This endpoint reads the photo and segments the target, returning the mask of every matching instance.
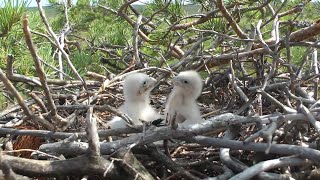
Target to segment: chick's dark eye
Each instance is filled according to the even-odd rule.
[[[183,81],[185,82],[183,83],[188,84],[188,81],[186,80]]]
[[[146,85],[147,83],[147,81],[144,81],[143,84]]]

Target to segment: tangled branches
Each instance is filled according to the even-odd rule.
[[[152,33],[160,27],[160,14],[169,11],[171,3],[167,3],[148,18],[132,6],[135,0],[127,1],[117,9],[113,9],[103,4],[92,6],[97,12],[101,11],[121,19],[132,27],[132,45],[125,46],[113,45],[96,47],[94,43],[86,42],[92,50],[102,52],[119,61],[114,52],[118,48],[129,54],[129,63],[121,57],[125,68],[115,67],[120,73],[113,74],[111,70],[105,75],[94,72],[86,72],[86,78],[82,77],[74,66],[64,45],[68,43],[77,45],[77,50],[81,50],[81,43],[71,42],[66,39],[72,30],[69,23],[67,3],[63,4],[66,22],[65,27],[58,36],[53,31],[38,0],[39,12],[48,34],[43,34],[30,30],[27,15],[23,20],[23,30],[27,46],[34,61],[37,78],[16,73],[13,66],[14,56],[8,56],[5,72],[0,69],[0,86],[9,99],[14,99],[17,103],[0,111],[0,134],[4,136],[3,149],[0,153],[0,167],[5,178],[51,177],[92,178],[118,179],[123,178],[156,179],[243,179],[318,178],[318,162],[320,158],[319,144],[320,122],[318,89],[319,73],[317,54],[318,42],[315,37],[320,33],[319,20],[300,29],[294,21],[287,21],[280,19],[287,16],[298,16],[310,1],[303,3],[289,9],[283,9],[287,1],[275,10],[270,0],[263,3],[241,4],[237,3],[225,5],[221,0],[214,1],[211,8],[205,14],[173,18],[162,38],[172,37],[169,42],[152,39]],[[121,82],[126,75],[135,72],[145,72],[159,81],[153,93],[152,103],[159,111],[163,111],[165,100],[170,91],[170,82],[167,78],[185,69],[194,69],[199,71],[204,79],[203,91],[199,100],[204,121],[189,128],[156,127],[152,124],[147,124],[119,129],[108,129],[107,122],[115,115],[125,118],[127,117],[116,109],[123,102]],[[44,37],[56,48],[59,67],[55,69],[59,78],[53,80],[47,76],[43,68],[44,62],[37,51],[38,44],[34,42],[34,35]],[[258,20],[249,31],[244,29],[237,14],[260,12],[270,14],[266,20]],[[224,31],[201,28],[209,22],[218,19],[226,22]],[[155,66],[147,59],[152,57],[141,50],[146,47],[156,49],[159,63]],[[293,52],[296,47],[302,47],[306,49],[298,63],[293,63]],[[69,78],[62,65],[64,59],[77,80]],[[22,91],[15,83],[26,83],[26,92]],[[164,147],[161,142],[168,139],[168,144]],[[270,32],[266,31],[266,26],[272,27]],[[264,39],[266,33],[270,34],[269,39]],[[185,36],[190,32],[194,32],[192,36]],[[284,35],[283,28],[287,28]]]

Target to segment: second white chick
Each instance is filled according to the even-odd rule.
[[[202,80],[199,74],[195,71],[189,70],[191,71],[187,71],[181,72],[177,76],[172,79],[172,82],[174,86],[172,91],[170,94],[166,104],[165,110],[166,122],[172,125],[172,121],[175,120],[175,124],[180,124],[183,126],[187,126],[202,122],[200,110],[197,104],[197,98],[201,95],[202,89]],[[177,127],[172,127],[175,128]]]
[[[141,121],[145,121],[149,122],[161,118],[160,114],[150,105],[150,93],[155,86],[156,80],[143,73],[132,73],[125,78],[123,87],[124,101],[123,105],[120,106],[119,110],[127,115],[131,118],[134,125],[142,125]],[[127,124],[126,121],[119,117],[114,117],[108,124],[111,129],[120,128],[125,128]]]

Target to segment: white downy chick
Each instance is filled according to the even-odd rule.
[[[183,126],[189,126],[198,123],[202,121],[200,110],[197,104],[197,98],[201,95],[202,89],[202,80],[199,74],[195,71],[188,71],[180,72],[177,76],[172,79],[172,82],[174,86],[173,89],[168,98],[165,109],[166,123],[172,125],[172,121],[175,120],[175,124],[180,124]]]
[[[124,103],[120,106],[119,110],[127,115],[131,118],[134,125],[142,125],[141,120],[149,122],[161,118],[160,114],[150,105],[150,98],[149,100],[150,93],[155,86],[156,82],[157,81],[153,78],[147,75],[142,73],[134,73],[129,75],[125,78],[123,87]],[[112,119],[108,124],[111,129],[120,128],[125,128],[127,124],[125,120],[117,116]]]

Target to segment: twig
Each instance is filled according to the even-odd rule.
[[[0,118],[1,118],[13,112],[15,112],[21,109],[21,107],[19,101],[17,101],[19,102],[15,104],[5,110],[1,112],[0,113]],[[35,100],[31,99],[27,99],[29,100],[23,100],[26,106],[27,107],[35,103]]]
[[[37,79],[30,77],[25,76],[20,74],[17,74],[13,72],[13,67],[14,59],[13,55],[9,55],[8,54],[7,59],[6,74],[8,79],[12,80],[10,81],[24,82],[33,85],[41,86],[41,84]]]
[[[316,119],[312,113],[300,102],[302,101],[298,101],[299,105],[297,106],[301,108],[298,109],[299,112],[299,110],[304,114],[306,115],[309,121],[315,129],[319,136],[320,134],[320,122],[316,120]]]
[[[262,20],[259,20],[257,24],[257,29],[256,27],[257,33],[257,35],[260,41],[260,42],[266,51],[273,57],[272,64],[270,71],[266,77],[265,77],[261,90],[264,90],[267,84],[269,79],[273,76],[276,70],[276,65],[280,60],[276,53],[272,51],[263,39],[262,35],[260,31]]]
[[[258,92],[263,95],[266,99],[267,98],[272,102],[279,106],[280,107],[287,113],[294,113],[298,112],[296,110],[284,105],[285,104],[283,104],[275,98],[273,97],[269,94],[264,91],[260,91],[262,92]]]
[[[68,54],[64,51],[63,47],[59,42],[58,38],[54,32],[53,31],[51,27],[48,22],[48,21],[43,12],[43,9],[40,3],[40,0],[37,0],[37,3],[40,15],[42,19],[44,24],[45,24],[46,28],[52,37],[55,43],[59,50],[60,51],[61,51],[63,56],[66,60],[71,69],[77,77],[82,83],[85,89],[88,90],[87,85],[83,78],[81,77],[72,63],[70,59]]]
[[[12,93],[17,100],[19,105],[20,105],[23,111],[27,117],[42,125],[50,130],[54,130],[55,128],[53,125],[46,120],[37,116],[33,114],[31,110],[30,110],[20,94],[12,84],[9,80],[4,74],[0,68],[0,79],[4,84],[7,89]]]
[[[154,180],[154,179],[150,173],[147,170],[139,161],[134,155],[131,151],[131,148],[129,148],[125,147],[118,150],[115,154],[115,155],[119,160],[121,165],[130,175],[138,177],[145,180]]]
[[[100,146],[99,137],[97,131],[96,119],[93,117],[92,116],[93,112],[93,108],[91,107],[89,107],[87,113],[86,119],[87,123],[86,134],[87,132],[88,141],[89,149],[88,147],[88,152],[90,156],[100,156]]]
[[[248,39],[247,35],[243,32],[239,26],[235,21],[228,11],[225,7],[223,0],[217,0],[216,3],[217,6],[220,10],[222,14],[230,24],[230,25],[239,37],[243,39]]]
[[[318,51],[317,49],[313,49],[312,60],[312,67],[315,75],[318,75],[319,73],[318,63],[318,59],[317,57]],[[314,94],[314,99],[316,99],[317,101],[318,97],[318,93],[319,93],[318,91],[319,87],[318,89],[319,85],[318,86],[319,81],[319,78],[314,78],[314,92],[313,90]]]
[[[250,179],[259,173],[273,169],[281,167],[292,166],[306,166],[304,165],[312,163],[308,160],[293,156],[289,156],[291,157],[281,157],[281,158],[264,161],[254,165],[229,179],[232,180],[245,180]]]
[[[220,156],[222,162],[229,168],[234,172],[241,172],[248,168],[248,166],[236,159],[231,157],[230,153],[230,149],[226,148],[222,148],[221,147],[219,156]],[[278,179],[274,174],[263,172],[262,172],[257,175],[258,180],[259,179]],[[225,134],[223,138],[223,140],[229,140],[234,139],[236,135],[235,133],[228,130]]]
[[[29,93],[31,97],[35,100],[38,105],[42,110],[43,113],[47,113],[48,111],[48,110],[45,105],[43,101],[42,102],[41,98],[39,98],[34,92],[30,92],[32,93]]]
[[[142,15],[139,15],[135,24],[133,34],[133,47],[134,55],[136,63],[136,64],[138,67],[142,67],[141,61],[139,55],[139,50],[138,43],[139,45],[138,39],[139,35],[138,37],[138,32],[140,28],[139,27],[141,23],[142,17]]]
[[[235,79],[235,75],[233,65],[233,61],[230,61],[230,64],[231,74],[228,74],[228,76],[230,83],[232,83],[233,88],[235,89],[241,98],[242,100],[243,98],[244,102],[248,102],[249,100],[249,99],[242,90],[237,84]]]
[[[266,139],[268,146],[265,151],[266,154],[269,154],[270,149],[272,142],[272,138],[274,134],[278,127],[284,123],[285,121],[283,116],[280,116],[276,119],[272,119],[270,125],[265,127],[245,140],[244,141],[245,144],[247,144],[254,141],[255,139],[259,137],[264,137],[262,138]]]
[[[184,168],[180,166],[170,158],[168,157],[161,151],[157,148],[155,148],[153,144],[149,144],[151,145],[148,145],[150,149],[149,150],[150,155],[156,159],[158,161],[159,161],[165,165],[166,167],[174,172],[181,172],[181,175],[188,179],[195,179],[193,180],[200,179],[193,175],[185,169]]]
[[[38,74],[41,84],[48,102],[48,105],[50,110],[50,114],[55,121],[58,121],[58,123],[61,127],[62,126],[66,124],[66,122],[62,117],[57,114],[56,106],[55,105],[46,80],[46,75],[44,72],[39,60],[39,57],[36,52],[35,47],[32,41],[31,34],[29,28],[27,16],[25,14],[23,21],[23,30],[25,35],[26,43],[33,58],[35,65],[37,74]]]
[[[243,142],[239,141],[230,140],[226,140],[215,138],[211,138],[203,136],[196,136],[192,137],[188,137],[178,138],[189,142],[196,143],[200,144],[213,146],[217,148],[220,147],[228,148],[232,149],[245,150],[259,152],[264,152],[268,145],[269,144],[263,143],[255,143],[243,144]],[[270,149],[270,153],[293,155],[299,154],[301,157],[306,158],[313,161],[317,161],[320,160],[320,151],[313,149],[308,148],[299,146],[282,144],[272,144]]]
[[[285,87],[284,90],[288,96],[296,100],[302,101],[304,103],[313,104],[317,102],[313,99],[307,99],[302,97],[298,97],[291,93],[288,87]]]

